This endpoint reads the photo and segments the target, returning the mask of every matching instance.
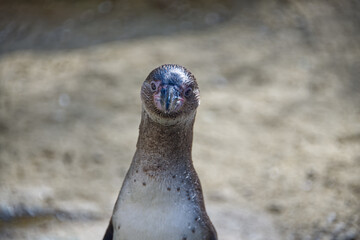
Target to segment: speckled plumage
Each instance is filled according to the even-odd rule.
[[[199,90],[194,76],[182,66],[166,64],[152,71],[144,82],[141,90],[142,108],[142,114],[136,151],[132,162],[125,179],[114,209],[108,229],[103,240],[213,240],[217,240],[217,234],[206,212],[200,182],[193,166],[191,154],[194,122],[197,108],[199,104]]]

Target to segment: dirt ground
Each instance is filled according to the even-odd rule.
[[[0,3],[0,239],[84,240],[102,238],[118,193],[135,149],[141,106],[139,94],[141,83],[152,69],[164,63],[177,63],[186,67],[197,77],[201,91],[201,101],[195,125],[193,153],[194,164],[202,182],[207,208],[221,240],[299,240],[360,240],[360,4],[356,1],[171,1],[155,0],[139,1],[89,1],[33,1]]]

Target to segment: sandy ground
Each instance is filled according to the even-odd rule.
[[[355,0],[341,3],[317,1],[260,2],[235,4],[211,2],[207,8],[195,8],[203,5],[199,0],[194,6],[185,0],[179,9],[163,1],[159,1],[120,8],[121,4],[107,1],[83,3],[72,8],[65,2],[55,4],[51,1],[43,8],[25,4],[16,5],[2,4],[0,75],[0,239],[100,239],[104,233],[119,190],[135,149],[141,110],[139,94],[141,83],[152,69],[163,63],[177,63],[188,67],[198,80],[201,90],[201,101],[196,120],[193,153],[194,163],[202,182],[207,208],[221,240],[269,240],[276,239],[351,240],[360,239],[360,28],[359,5]],[[196,10],[180,14],[191,8]]]

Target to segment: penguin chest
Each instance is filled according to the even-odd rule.
[[[163,186],[156,183],[147,182],[145,186],[143,183],[136,185],[125,185],[121,192],[117,206],[113,216],[114,236],[114,240],[190,240],[201,239],[200,232],[198,225],[196,213],[197,209],[178,188],[172,188],[168,186]]]

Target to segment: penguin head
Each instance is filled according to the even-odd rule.
[[[144,109],[153,120],[165,124],[175,123],[195,115],[196,110],[200,103],[199,89],[195,77],[185,68],[181,66],[173,64],[165,64],[153,70],[147,77],[142,86],[141,93],[141,97]]]

